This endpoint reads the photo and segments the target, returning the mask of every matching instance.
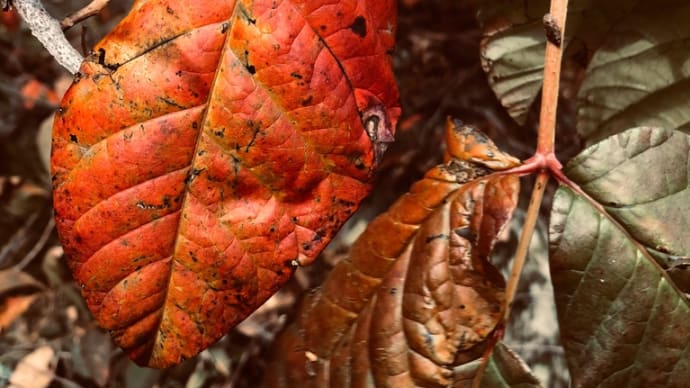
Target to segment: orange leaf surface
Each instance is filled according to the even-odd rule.
[[[311,262],[370,190],[369,181],[387,143],[392,141],[399,110],[389,54],[395,39],[395,3],[390,0],[274,0],[202,1],[138,0],[127,17],[97,45],[93,55],[83,63],[78,77],[66,94],[55,120],[52,161],[55,213],[59,233],[72,272],[99,324],[110,330],[114,339],[137,363],[159,368],[173,365],[207,347],[255,309],[285,283],[297,265]]]
[[[497,235],[509,220],[517,203],[520,179],[513,175],[492,174],[493,169],[503,170],[520,164],[516,159],[502,152],[483,134],[469,127],[448,121],[448,162],[432,169],[386,212],[375,219],[353,245],[349,257],[338,264],[320,289],[305,298],[295,321],[279,336],[277,355],[268,369],[266,386],[277,387],[450,386],[454,381],[467,378],[464,373],[453,369],[481,356],[488,336],[496,327],[501,317],[505,284],[502,276],[488,259]]]

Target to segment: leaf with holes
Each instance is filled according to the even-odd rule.
[[[129,15],[97,45],[65,96],[55,120],[52,161],[56,222],[71,270],[97,320],[138,364],[164,368],[194,355],[218,339],[276,291],[293,273],[295,266],[311,262],[370,190],[369,181],[388,143],[392,141],[399,110],[389,54],[395,39],[395,3],[391,1],[256,0],[179,2],[167,0],[136,1]]]
[[[374,220],[352,247],[349,258],[339,263],[319,290],[307,296],[294,324],[288,327],[278,340],[278,349],[265,384],[272,387],[314,386],[448,386],[452,383],[474,379],[477,364],[467,365],[482,355],[502,315],[505,283],[500,273],[488,260],[495,239],[510,217],[517,202],[519,179],[513,175],[491,174],[495,170],[502,170],[517,165],[518,161],[497,149],[489,139],[468,127],[449,122],[447,163],[433,168],[386,212]]]

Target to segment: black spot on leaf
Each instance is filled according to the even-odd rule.
[[[363,16],[360,16],[356,17],[353,23],[350,27],[351,31],[357,35],[363,38],[366,36],[367,32],[366,24],[366,20]]]

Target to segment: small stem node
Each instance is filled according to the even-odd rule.
[[[531,198],[522,232],[518,244],[510,277],[506,289],[506,299],[503,308],[503,317],[502,326],[507,324],[521,273],[525,263],[530,241],[537,221],[541,204],[548,180],[551,175],[560,182],[565,184],[572,183],[562,171],[562,166],[555,155],[555,135],[562,55],[565,45],[564,34],[568,4],[568,0],[552,0],[549,13],[545,16],[544,20],[547,37],[542,95],[536,154],[515,168],[500,173],[522,175],[539,172],[533,189]],[[489,357],[485,355],[482,360],[482,364],[473,380],[473,387],[479,387]]]

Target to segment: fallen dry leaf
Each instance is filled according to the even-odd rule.
[[[37,293],[43,290],[44,286],[30,275],[24,272],[13,269],[0,271],[0,330],[6,329],[20,316],[25,312],[38,295]]]
[[[35,107],[38,102],[42,102],[54,106],[58,105],[59,99],[55,91],[49,86],[35,79],[29,79],[21,90],[21,94],[24,100],[24,108],[29,110]]]
[[[10,383],[9,388],[43,388],[48,387],[54,377],[53,364],[55,357],[55,352],[52,347],[45,345],[36,349],[23,358],[16,367],[12,373],[9,380]]]
[[[0,271],[0,297],[3,297],[11,293],[19,293],[17,292],[31,293],[39,291],[43,289],[43,284],[38,281],[28,273],[14,269],[9,269]]]
[[[0,301],[0,331],[7,329],[12,323],[26,311],[38,296],[39,295],[23,295],[3,297]]]

